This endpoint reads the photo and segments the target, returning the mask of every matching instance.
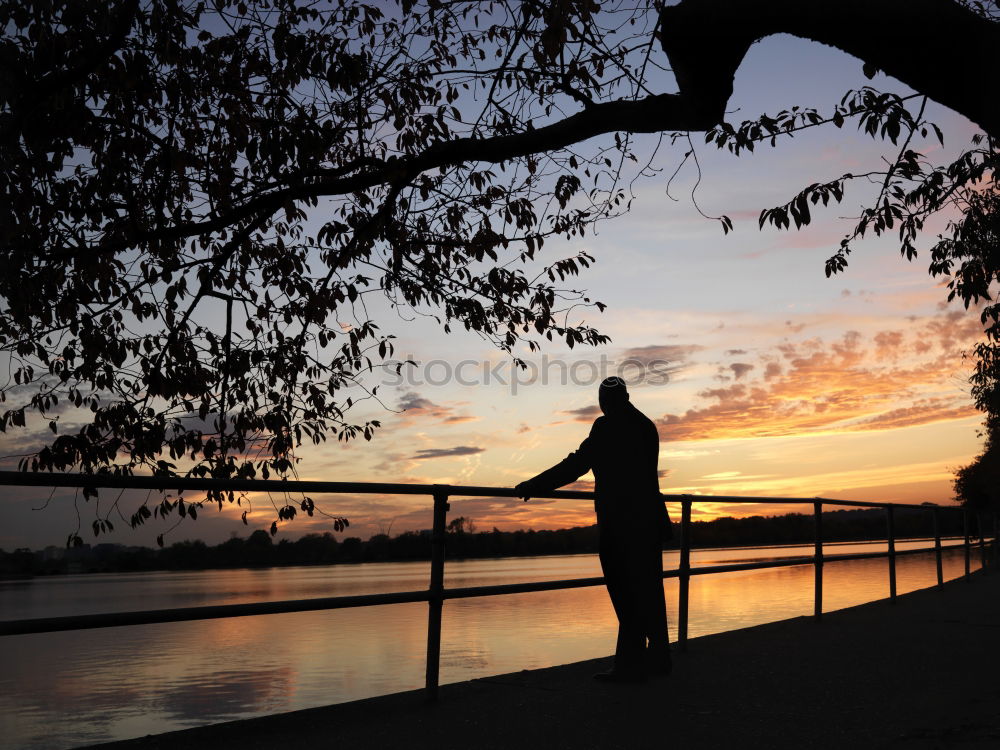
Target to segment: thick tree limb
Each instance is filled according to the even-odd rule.
[[[683,0],[678,5],[664,8],[661,13],[662,45],[672,64],[682,96],[707,118],[721,120],[726,102],[731,94],[734,74],[751,43],[766,36],[783,33],[835,47],[894,77],[923,94],[967,117],[990,135],[1000,135],[1000,97],[988,93],[994,77],[996,50],[1000,49],[1000,25],[973,13],[953,0],[727,0]]]

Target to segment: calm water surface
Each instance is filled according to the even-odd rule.
[[[0,748],[66,748],[241,718],[329,704],[422,687],[425,655],[427,604],[416,603],[331,611],[248,617],[0,638]],[[428,562],[267,569],[62,576],[0,582],[0,618],[12,619],[425,589],[429,575]],[[606,656],[613,650],[616,622],[603,587],[447,601],[444,608],[441,680],[449,682]],[[693,577],[688,632],[693,637],[812,613],[813,569],[804,566]],[[452,587],[600,576],[599,563],[595,555],[448,561],[445,585]],[[886,559],[827,563],[824,573],[824,610],[833,610],[888,596]],[[811,546],[692,551],[692,565],[811,554]],[[933,554],[897,558],[899,593],[935,585]],[[962,574],[965,556],[955,548],[944,553],[945,578]],[[676,624],[677,580],[665,581],[672,638]],[[884,544],[827,545],[828,554],[884,549]],[[665,552],[664,567],[677,568],[677,552]],[[898,550],[929,544],[900,542]]]

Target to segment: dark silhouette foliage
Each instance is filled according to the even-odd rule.
[[[990,415],[985,422],[985,439],[982,453],[956,472],[954,483],[955,496],[964,506],[977,511],[1000,511],[1000,446],[997,441],[1000,436],[1000,417]]]

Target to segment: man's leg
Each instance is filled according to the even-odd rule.
[[[663,583],[662,551],[658,542],[649,547],[644,554],[642,577],[644,582],[642,600],[644,634],[648,642],[646,657],[648,667],[651,672],[663,674],[670,673],[672,666],[669,647],[668,625]]]
[[[619,624],[613,672],[627,679],[638,679],[645,676],[645,636],[637,582],[633,576],[634,566],[629,564],[630,553],[628,547],[613,543],[610,539],[602,538],[599,555],[607,587]]]

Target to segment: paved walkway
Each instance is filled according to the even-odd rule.
[[[808,748],[920,750],[933,748],[1000,749],[1000,574],[993,573],[902,596],[895,605],[882,601],[826,614],[820,623],[805,617],[691,640],[685,653],[675,652],[675,673],[640,685],[608,685],[592,681],[591,674],[607,667],[608,660],[591,661],[444,686],[437,704],[427,704],[418,691],[249,720],[216,725],[101,746],[117,750],[305,748],[424,748],[442,750],[585,748]]]

